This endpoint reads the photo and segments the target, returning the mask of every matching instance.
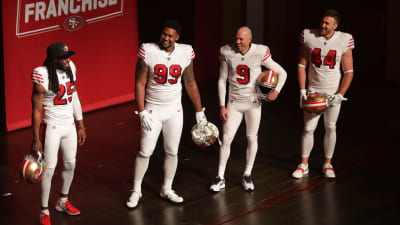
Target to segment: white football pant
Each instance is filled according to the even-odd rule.
[[[77,135],[75,125],[74,123],[66,125],[61,125],[49,124],[45,125],[44,157],[44,159],[47,164],[47,168],[44,172],[42,179],[41,186],[42,193],[41,194],[42,207],[48,207],[48,202],[50,193],[51,183],[52,178],[58,159],[58,152],[61,146],[61,150],[64,164],[62,172],[62,180],[63,180],[61,192],[63,194],[68,194],[70,189],[71,184],[73,179],[76,160],[77,146]]]
[[[183,125],[183,112],[181,104],[164,106],[154,105],[147,103],[145,108],[149,113],[153,121],[150,132],[142,128],[141,131],[140,150],[136,158],[134,177],[134,185],[133,190],[139,192],[141,191],[141,184],[148,167],[150,157],[153,153],[159,136],[162,130],[163,138],[163,146],[165,151],[164,168],[164,181],[162,189],[171,189],[173,180],[176,172],[178,161],[178,151]]]
[[[230,155],[230,147],[234,137],[239,127],[244,115],[246,126],[246,134],[248,142],[247,150],[246,155],[246,168],[243,174],[250,175],[253,167],[258,147],[257,135],[261,118],[261,103],[257,102],[232,102],[230,101],[227,106],[228,120],[223,123],[223,137],[222,144],[220,148],[220,152],[218,174],[219,177],[223,178],[225,173],[226,165]]]

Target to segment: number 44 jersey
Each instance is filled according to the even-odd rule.
[[[322,89],[329,92],[336,92],[339,86],[341,77],[340,69],[342,56],[348,49],[354,49],[354,40],[351,34],[338,31],[335,31],[334,35],[328,40],[321,36],[318,29],[304,29],[300,36],[300,41],[305,47],[307,61],[309,65],[308,78],[308,89],[311,90],[317,91]]]
[[[137,54],[147,65],[149,70],[148,72],[146,92],[145,101],[155,105],[170,105],[181,104],[182,87],[181,82],[181,78],[185,70],[190,64],[195,57],[195,54],[191,46],[186,44],[175,43],[175,47],[173,51],[169,53],[160,48],[157,43],[145,43],[140,46]]]
[[[59,83],[59,93],[55,93],[49,89],[49,76],[47,68],[45,66],[41,66],[34,69],[31,76],[33,83],[41,85],[45,88],[45,92],[43,98],[43,119],[44,123],[51,124],[70,124],[74,122],[72,103],[72,95],[74,88],[74,83],[76,79],[76,68],[73,62],[71,60],[69,64],[72,70],[73,78],[73,82],[70,81],[70,79],[65,71],[60,70],[56,69]]]

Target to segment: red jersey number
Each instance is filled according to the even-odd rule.
[[[330,69],[333,69],[335,67],[336,61],[336,50],[329,50],[323,61],[324,66],[325,65],[328,65]],[[311,56],[311,60],[313,64],[317,67],[320,67],[321,63],[322,65],[321,53],[321,49],[319,48],[315,48],[312,52]]]
[[[163,84],[167,82],[168,79],[168,83],[173,84],[177,83],[178,80],[181,75],[182,71],[182,69],[180,65],[171,65],[168,69],[165,65],[161,64],[157,64],[154,68],[154,74],[156,75],[154,78],[154,80],[158,83]],[[168,78],[168,73],[173,78],[169,79]]]
[[[237,82],[241,84],[248,84],[250,79],[250,69],[245,65],[238,65],[236,71],[236,73],[240,76],[237,78]]]
[[[59,92],[57,96],[53,99],[53,104],[56,105],[64,105],[72,101],[72,95],[74,86],[73,83],[69,82],[67,82],[65,86],[61,84],[59,86],[60,91]]]

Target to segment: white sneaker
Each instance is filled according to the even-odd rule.
[[[56,202],[55,209],[59,212],[64,212],[70,215],[78,215],[80,214],[80,210],[79,210],[74,206],[73,206],[69,200],[65,201],[65,202],[60,199]]]
[[[308,165],[300,164],[299,164],[295,171],[292,173],[292,177],[297,178],[302,178],[303,176],[304,175],[309,173]]]
[[[209,190],[214,192],[218,192],[222,189],[225,188],[225,180],[218,176],[214,179],[214,180]]]
[[[174,190],[170,189],[168,190],[163,190],[160,192],[160,196],[165,199],[166,199],[174,203],[182,203],[184,199],[180,196],[177,195]]]
[[[327,163],[323,165],[323,172],[326,178],[335,178],[335,173],[332,165],[328,163]]]
[[[243,176],[242,181],[242,185],[244,190],[249,192],[254,191],[255,187],[254,189],[254,185],[252,181],[251,176]]]
[[[130,208],[135,208],[138,204],[139,200],[142,196],[142,193],[140,192],[133,191],[130,196],[127,202],[126,203],[127,207]]]

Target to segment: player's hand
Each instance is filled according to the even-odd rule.
[[[35,154],[39,154],[37,152],[43,153],[42,149],[42,145],[40,141],[38,140],[33,140],[32,143],[31,148],[31,152]]]
[[[86,132],[84,127],[78,127],[78,133],[77,131],[78,139],[78,143],[79,145],[83,145],[86,142],[87,136]]]
[[[140,112],[139,111],[139,115],[142,128],[147,131],[151,131],[151,129],[153,121],[151,117],[151,116],[147,110],[144,110]]]
[[[204,112],[205,110],[205,108],[203,108],[202,111],[198,112],[195,113],[196,121],[197,125],[200,126],[205,126],[207,123],[207,119]]]
[[[227,110],[225,106],[221,106],[220,109],[220,116],[221,120],[226,121],[228,120],[228,114]]]
[[[274,89],[275,90],[272,90],[270,91],[265,99],[268,103],[269,102],[276,100],[277,96],[278,98],[279,93],[278,91]]]
[[[339,93],[337,94],[332,96],[328,99],[328,103],[329,107],[333,107],[338,105],[342,103],[341,102],[346,100],[348,99],[344,97]]]
[[[301,89],[300,92],[300,103],[299,101],[300,108],[303,108],[302,103],[303,100],[307,100],[307,96],[306,89]]]

